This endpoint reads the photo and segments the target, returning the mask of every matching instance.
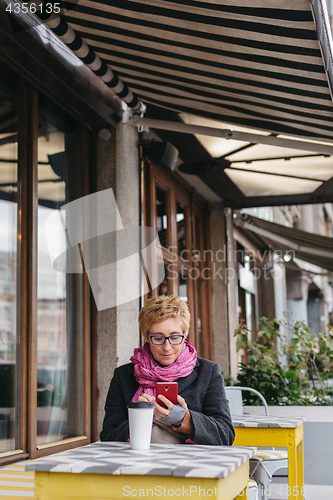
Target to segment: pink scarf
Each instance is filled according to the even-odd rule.
[[[141,347],[134,349],[134,354],[131,358],[131,361],[134,365],[134,374],[136,379],[140,385],[132,399],[132,401],[137,401],[140,396],[145,393],[153,397],[156,397],[155,382],[161,381],[166,382],[171,382],[176,380],[179,378],[188,376],[193,370],[196,363],[197,353],[195,348],[188,339],[185,339],[185,348],[173,364],[163,367],[157,365],[152,355],[148,341]]]

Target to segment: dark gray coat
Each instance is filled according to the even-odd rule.
[[[214,445],[232,445],[235,435],[230,414],[229,404],[225,394],[221,372],[218,364],[202,358],[197,358],[196,364],[192,373],[186,377],[178,378],[178,392],[185,400],[190,411],[194,429],[194,434],[186,437],[199,444]],[[132,399],[139,385],[134,376],[134,365],[130,363],[116,368],[110,386],[106,401],[103,429],[100,435],[101,441],[126,441],[129,436],[127,405]]]

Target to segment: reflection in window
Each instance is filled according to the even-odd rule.
[[[197,287],[197,316],[196,320],[197,324],[197,351],[199,356],[203,356],[203,348],[202,327],[202,295],[201,291],[202,287],[202,282],[198,279],[196,283]]]
[[[192,252],[192,261],[195,266],[199,267],[201,263],[201,260],[203,257],[201,250],[201,246],[200,243],[201,239],[200,224],[198,217],[195,217],[195,247]]]
[[[253,317],[252,298],[252,294],[246,291],[245,294],[245,300],[246,320],[246,324],[250,331],[252,332],[253,326]],[[251,333],[250,335],[250,341],[251,339]]]
[[[177,228],[178,250],[178,255],[184,255],[183,251],[186,250],[186,236],[185,215],[185,208],[181,203],[177,201],[177,209],[176,216]]]
[[[83,196],[82,179],[82,161],[79,157],[79,136],[76,124],[45,99],[41,103],[39,111],[38,168],[38,295],[37,372],[37,445],[83,434],[83,331],[82,274],[66,274],[55,271],[50,260],[49,247],[66,248],[63,228],[55,228],[51,236],[51,241],[46,239],[45,222],[49,215],[66,203]]]
[[[158,293],[159,296],[166,296],[170,294],[168,288],[168,268],[165,264],[164,267],[164,275],[165,277],[159,286]]]
[[[168,248],[167,226],[168,228],[167,211],[167,192],[158,186],[156,186],[156,202],[157,224],[157,229],[160,242],[162,246]]]
[[[14,384],[17,379],[17,358],[16,345],[17,341],[16,320],[16,307],[17,243],[17,150],[17,116],[15,106],[15,96],[11,93],[15,87],[15,82],[10,82],[11,76],[11,71],[3,72],[0,64],[0,215],[1,219],[0,232],[0,388],[0,453],[11,451],[18,447],[18,423],[16,401],[16,388]]]
[[[179,274],[179,295],[183,301],[188,302],[187,289],[187,276],[185,273],[181,272]]]

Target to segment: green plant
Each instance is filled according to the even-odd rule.
[[[37,407],[57,407],[66,408],[66,387],[55,387],[50,389],[46,388],[38,389],[37,392]]]
[[[235,385],[236,381],[233,376],[227,373],[222,372],[222,374],[224,382],[224,386],[231,386]]]
[[[325,385],[325,381],[327,380],[332,369],[333,359],[333,341],[330,335],[323,333],[318,335],[311,333],[310,329],[304,321],[298,321],[293,324],[289,322],[287,323],[291,331],[291,339],[286,342],[284,346],[284,351],[289,359],[289,369],[286,374],[287,377],[296,381],[298,387],[298,391],[301,397],[307,396],[311,403],[323,403],[329,398],[328,389]],[[327,325],[330,332],[331,326]]]
[[[52,396],[52,391],[46,389],[42,389],[37,391],[37,407],[49,407],[51,406]]]
[[[243,349],[247,357],[247,363],[240,363],[240,372],[237,377],[237,381],[235,385],[252,387],[262,393],[269,404],[298,404],[303,405],[312,404],[333,404],[333,400],[328,393],[325,384],[333,365],[333,341],[331,335],[321,333],[318,337],[311,333],[309,327],[303,322],[289,323],[282,323],[290,328],[290,339],[282,337],[280,331],[281,321],[272,320],[262,317],[260,321],[260,328],[256,335],[256,341],[252,341],[252,333],[245,324],[240,324],[235,331],[237,352]],[[249,404],[260,404],[255,396],[244,393],[244,401]],[[289,364],[287,368],[283,367],[279,360],[279,354],[287,356]]]
[[[281,338],[280,329],[280,323],[275,320],[270,321],[263,316],[260,320],[260,329],[257,333],[257,341],[252,341],[252,334],[245,324],[239,325],[235,332],[237,353],[241,348],[246,352],[247,358],[247,363],[240,363],[240,372],[237,377],[237,382],[235,385],[251,387],[259,391],[265,398],[269,404],[283,404],[285,400],[293,396],[292,392],[293,384],[291,380],[287,378],[284,370],[279,362],[276,347],[277,340]],[[244,399],[247,404],[260,404],[255,396],[244,393]]]
[[[0,378],[1,382],[0,401],[0,406],[1,408],[5,407],[9,408],[15,406],[14,397],[14,385],[16,370],[16,366],[13,364],[4,364],[0,366]]]

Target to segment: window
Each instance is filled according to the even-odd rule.
[[[0,463],[29,456],[33,458],[90,442],[90,363],[89,358],[90,336],[90,299],[89,284],[84,274],[67,275],[54,271],[48,252],[48,244],[56,244],[60,235],[54,234],[54,242],[46,242],[45,223],[48,216],[64,204],[87,194],[89,132],[60,107],[39,93],[0,62],[0,203],[1,225],[0,252],[0,382],[0,397]]]
[[[63,274],[54,270],[49,256],[48,245],[55,247],[64,236],[55,232],[52,241],[47,240],[45,224],[48,217],[63,205],[84,195],[83,177],[77,151],[80,135],[78,128],[74,121],[60,111],[48,100],[41,97],[38,116],[39,127],[38,146],[38,186],[37,241],[38,249],[37,262],[38,266],[37,285],[37,312],[39,317],[45,317],[43,324],[37,327],[37,380],[39,395],[37,407],[37,446],[62,440],[65,438],[83,435],[83,307],[83,274]],[[48,374],[48,383],[44,386],[38,375],[41,371]]]
[[[181,256],[186,255],[186,251],[188,250],[186,242],[186,220],[185,207],[177,200],[176,207],[176,213],[177,235],[177,239],[178,255]]]
[[[157,185],[156,186],[156,227],[161,245],[166,248],[168,247],[168,242],[169,240],[167,232],[168,230],[168,221],[167,198],[168,194],[167,191]]]
[[[253,252],[248,253],[244,247],[237,241],[238,281],[239,321],[245,323],[251,332],[255,332],[257,328],[257,314],[258,286],[257,279],[252,269],[257,269],[256,261],[253,257]]]
[[[205,203],[197,193],[179,176],[166,170],[159,166],[147,162],[144,169],[145,201],[144,207],[145,225],[155,228],[158,232],[163,251],[165,270],[165,279],[157,289],[151,291],[146,298],[151,294],[156,296],[169,294],[178,295],[188,302],[192,317],[189,338],[195,345],[199,355],[208,358],[212,358],[212,348],[210,322],[210,289],[209,276],[204,276],[205,262],[204,252],[207,235],[204,233]]]

